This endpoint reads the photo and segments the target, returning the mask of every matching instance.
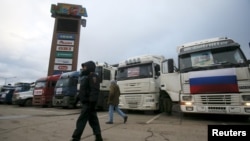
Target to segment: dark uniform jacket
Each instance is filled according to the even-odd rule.
[[[87,74],[86,72],[82,72],[80,75],[80,89],[79,96],[82,103],[95,102],[97,102],[100,89],[100,84],[98,76],[95,72],[95,64],[91,61],[90,61],[83,64],[81,65],[86,65],[87,67]]]
[[[113,84],[111,83],[109,95],[108,102],[108,104],[113,105],[118,105],[119,103],[120,90],[118,85],[117,84]]]

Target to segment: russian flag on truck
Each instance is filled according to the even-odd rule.
[[[191,94],[206,93],[238,93],[239,91],[238,87],[237,80],[236,72],[234,68],[228,68],[224,69],[220,69],[212,70],[201,71],[191,72],[189,78],[190,86],[190,90]]]

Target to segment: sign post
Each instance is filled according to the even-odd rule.
[[[82,19],[82,17],[87,17],[87,13],[85,8],[80,5],[69,4],[65,3],[58,3],[57,5],[53,4],[51,6],[51,11],[50,9],[51,15],[54,19],[55,17],[54,29],[51,46],[50,58],[49,60],[48,75],[60,74],[64,72],[74,71],[77,70],[78,55],[80,34],[81,24],[84,28],[86,25],[86,19]]]

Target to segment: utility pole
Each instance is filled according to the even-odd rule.
[[[1,78],[5,80],[4,86],[5,85],[7,85],[7,82],[6,84],[7,80],[8,79],[15,78],[17,77],[0,77]]]

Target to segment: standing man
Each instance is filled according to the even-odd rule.
[[[94,141],[103,141],[101,134],[101,131],[99,121],[95,107],[98,99],[100,84],[98,77],[95,73],[96,64],[92,61],[89,61],[82,64],[82,71],[80,75],[80,86],[79,97],[81,101],[82,105],[82,109],[79,117],[76,123],[76,128],[73,133],[71,141],[80,141],[83,132],[87,122],[88,122],[91,127],[96,138],[96,140]]]
[[[116,82],[117,81],[113,80],[111,82],[109,94],[108,100],[109,108],[109,121],[106,122],[106,124],[113,124],[113,113],[114,109],[124,120],[124,123],[128,122],[127,121],[127,117],[128,119],[127,115],[122,112],[118,106],[119,102],[120,91],[119,87]]]

